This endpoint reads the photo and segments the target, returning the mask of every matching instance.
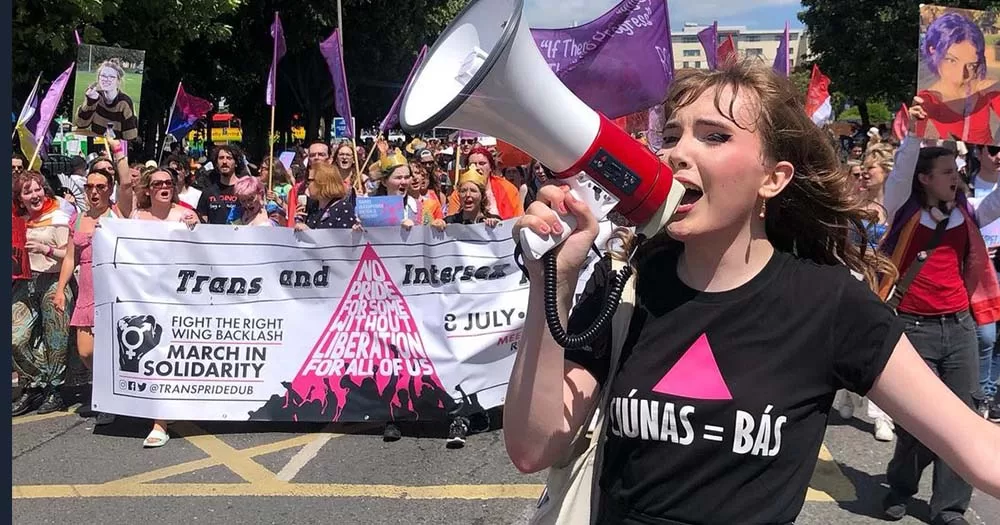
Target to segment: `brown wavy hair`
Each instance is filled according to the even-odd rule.
[[[721,115],[743,129],[748,129],[738,122],[735,113],[737,96],[742,92],[750,93],[759,108],[759,114],[749,129],[760,137],[763,156],[773,161],[788,161],[795,167],[793,178],[783,191],[768,201],[765,225],[766,236],[775,249],[821,264],[842,264],[861,275],[869,286],[875,289],[879,278],[887,276],[893,279],[899,274],[888,258],[870,247],[865,221],[878,222],[877,213],[866,209],[866,203],[853,191],[854,181],[840,161],[825,132],[815,125],[805,113],[802,96],[788,79],[779,76],[757,60],[746,59],[727,63],[716,70],[686,70],[679,72],[671,87],[664,105],[666,122],[675,111],[692,103],[706,92],[714,93],[715,106]],[[662,244],[678,243],[662,231],[647,242],[651,249]],[[631,253],[637,238],[621,233],[608,242],[624,241],[625,253]],[[728,87],[735,94],[728,103],[724,103],[723,95]]]

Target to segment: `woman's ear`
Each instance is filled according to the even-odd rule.
[[[772,170],[765,176],[759,191],[759,196],[765,199],[771,199],[780,193],[791,181],[794,176],[795,168],[790,162],[783,161],[776,164]]]

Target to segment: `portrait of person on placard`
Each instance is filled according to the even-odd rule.
[[[138,137],[138,106],[141,89],[144,51],[85,45],[79,50],[74,102],[74,131],[79,134],[102,137],[110,128],[119,139],[132,140]]]
[[[925,5],[921,9],[921,32],[919,48],[918,96],[923,99],[928,118],[919,122],[916,134],[927,139],[961,140],[973,144],[1000,144],[1000,47],[997,40],[998,27],[993,17],[982,11]]]

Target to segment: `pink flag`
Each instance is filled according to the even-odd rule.
[[[74,31],[75,41],[78,46],[82,44],[82,40],[78,30],[74,29]]]
[[[271,27],[271,35],[274,40],[272,62],[270,67],[266,90],[266,104],[270,106],[275,106],[276,90],[276,74],[278,63],[286,52],[286,48],[282,25],[277,11],[275,12],[274,21]]]

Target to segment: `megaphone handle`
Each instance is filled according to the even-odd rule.
[[[520,234],[520,241],[525,258],[532,261],[540,260],[545,254],[560,244],[575,230],[577,223],[575,216],[571,215],[561,216],[553,210],[550,210],[562,227],[562,234],[557,234],[552,232],[543,237],[526,228],[521,229]]]

